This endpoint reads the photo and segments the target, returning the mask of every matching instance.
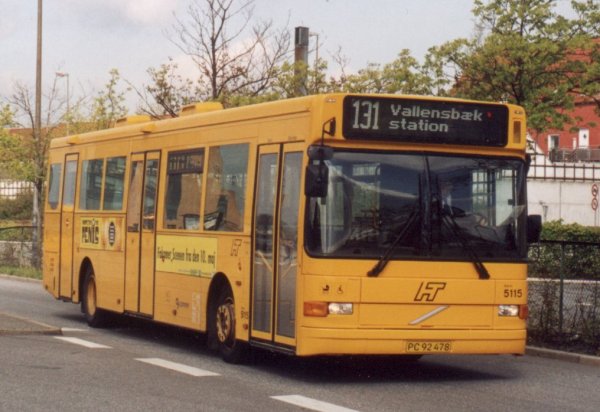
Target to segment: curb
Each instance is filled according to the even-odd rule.
[[[62,330],[59,328],[12,314],[0,312],[0,336],[11,336],[34,335],[62,335]],[[29,283],[41,283],[40,279],[26,278],[4,274],[0,274],[0,278],[4,278]]]
[[[0,278],[4,278],[12,280],[15,280],[23,282],[36,283],[41,283],[42,281],[41,279],[29,278],[12,275],[9,275],[0,273]]]
[[[62,335],[62,329],[36,321],[29,319],[2,312],[0,312],[0,336],[32,335]]]
[[[591,366],[600,367],[600,357],[596,356],[586,355],[549,349],[536,347],[526,346],[526,355],[553,359],[586,365]]]

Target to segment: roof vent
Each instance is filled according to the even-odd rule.
[[[203,103],[195,103],[187,105],[182,107],[180,114],[180,116],[185,116],[195,114],[203,113],[220,110],[223,110],[223,105],[219,102],[205,102]]]
[[[129,116],[121,118],[117,120],[114,127],[120,127],[125,126],[142,123],[150,122],[152,119],[150,116],[146,115],[131,115],[133,116]]]

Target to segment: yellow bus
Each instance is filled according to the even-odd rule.
[[[539,217],[526,215],[526,121],[523,109],[513,105],[416,96],[327,94],[224,110],[218,103],[187,105],[179,118],[155,121],[141,115],[124,119],[113,129],[55,139],[51,143],[45,212],[43,285],[55,298],[80,304],[89,326],[103,326],[112,314],[127,314],[203,332],[226,361],[239,362],[252,346],[300,356],[358,354],[522,354],[525,349],[527,305],[527,242],[539,235]]]

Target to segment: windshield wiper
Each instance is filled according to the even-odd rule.
[[[405,237],[408,232],[412,227],[418,216],[418,208],[415,208],[411,213],[408,218],[406,223],[403,228],[397,236],[392,243],[386,250],[379,260],[372,269],[367,272],[367,277],[377,277],[384,269],[390,260],[394,250],[400,241]]]
[[[462,233],[459,228],[457,223],[453,216],[442,211],[442,221],[448,226],[455,237],[469,256],[478,274],[480,279],[489,279],[490,275],[483,263],[467,239]]]

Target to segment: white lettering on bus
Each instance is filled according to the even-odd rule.
[[[453,108],[449,110],[423,109],[419,106],[414,105],[409,107],[404,107],[399,104],[393,104],[390,106],[393,116],[413,117],[427,119],[459,120],[466,121],[472,121],[483,122],[483,113],[477,109],[470,111],[463,111]]]
[[[404,118],[400,120],[389,121],[389,129],[392,130],[419,131],[449,133],[449,128],[448,124],[431,122],[427,120],[420,119],[419,121],[408,121]]]

